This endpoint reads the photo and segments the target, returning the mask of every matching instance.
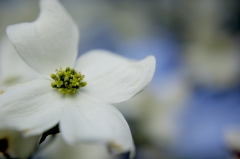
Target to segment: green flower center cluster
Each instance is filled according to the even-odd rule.
[[[83,76],[80,72],[76,72],[74,69],[70,69],[68,66],[64,71],[60,66],[60,70],[56,70],[56,72],[55,74],[51,74],[51,78],[55,81],[51,83],[51,85],[52,87],[58,89],[58,91],[64,94],[72,94],[76,93],[77,89],[81,88],[82,87],[86,86],[87,82],[83,81],[84,75]]]

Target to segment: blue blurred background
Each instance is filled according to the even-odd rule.
[[[240,153],[240,140],[234,140],[229,132],[240,129],[240,82],[239,78],[240,72],[239,34],[240,30],[240,0],[153,0],[70,0],[59,0],[71,15],[78,25],[80,30],[79,55],[96,48],[106,49],[130,58],[139,60],[149,55],[155,55],[157,62],[157,66],[154,78],[150,86],[132,100],[116,105],[126,118],[130,126],[137,149],[136,159],[220,159],[237,158]],[[16,23],[34,21],[39,14],[38,0],[0,0],[0,36],[4,36],[6,26]],[[127,158],[128,154],[122,154],[116,158]],[[239,142],[239,146],[234,146],[233,141]]]

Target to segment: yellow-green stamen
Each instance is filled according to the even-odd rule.
[[[55,81],[51,83],[51,85],[52,87],[58,89],[58,91],[64,94],[72,94],[76,93],[77,89],[81,88],[82,87],[86,86],[87,82],[83,81],[84,75],[83,76],[80,72],[76,72],[74,69],[70,69],[68,66],[64,71],[60,66],[60,70],[56,70],[56,72],[55,74],[51,74],[51,78]]]

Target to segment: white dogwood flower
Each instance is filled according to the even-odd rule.
[[[5,127],[22,131],[26,135],[40,134],[49,129],[58,123],[64,139],[68,144],[73,144],[79,141],[86,142],[99,142],[108,145],[113,151],[117,153],[129,151],[134,152],[134,147],[129,126],[120,112],[110,104],[121,102],[130,99],[150,83],[154,73],[155,67],[155,58],[150,56],[138,62],[119,56],[103,50],[94,50],[87,53],[82,56],[75,62],[77,55],[77,48],[79,35],[77,27],[70,16],[57,0],[40,0],[40,6],[41,12],[36,21],[29,23],[21,23],[7,27],[7,34],[19,55],[30,66],[45,77],[45,79],[36,79],[5,89],[0,89],[0,128]]]

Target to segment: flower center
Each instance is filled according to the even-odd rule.
[[[58,91],[64,94],[72,94],[76,93],[77,89],[81,88],[82,87],[86,86],[87,82],[83,81],[84,75],[83,76],[80,72],[76,72],[74,69],[70,69],[68,66],[64,71],[60,66],[60,70],[56,70],[56,72],[55,74],[51,74],[51,78],[55,81],[51,83],[51,85],[52,87],[58,89]]]

